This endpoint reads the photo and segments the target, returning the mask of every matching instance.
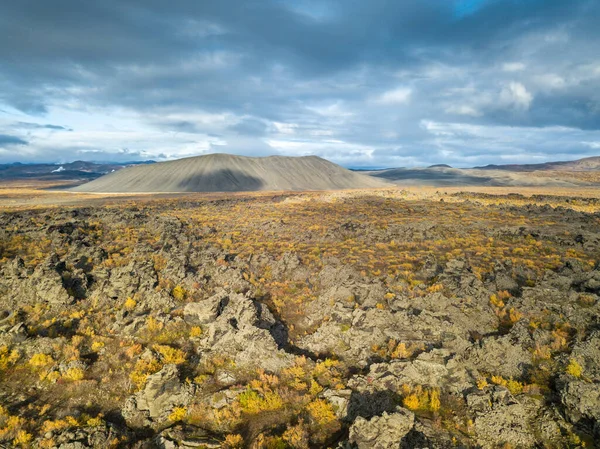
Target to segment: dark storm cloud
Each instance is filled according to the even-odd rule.
[[[0,148],[4,148],[9,146],[18,145],[27,145],[28,142],[18,137],[9,135],[0,134]]]
[[[244,154],[295,154],[318,153],[348,164],[456,162],[473,160],[477,151],[483,159],[516,150],[520,156],[535,153],[531,143],[556,134],[547,128],[562,127],[574,130],[562,149],[544,145],[541,157],[553,158],[561,150],[580,157],[596,150],[600,120],[599,2],[592,0],[415,0],[411,1],[307,0],[223,0],[218,2],[139,0],[93,2],[28,0],[4,4],[0,18],[0,102],[37,119],[61,108],[76,109],[93,123],[95,109],[120,108],[139,115],[151,128],[180,135],[182,148],[156,148],[155,154],[189,154],[197,136],[206,136],[201,152],[216,148]],[[516,140],[526,138],[517,129],[535,129],[538,137],[509,146],[499,141],[497,129],[514,134]],[[33,124],[26,132],[63,129],[56,125]],[[115,140],[115,149],[129,144]],[[587,130],[590,134],[581,136],[576,130]]]

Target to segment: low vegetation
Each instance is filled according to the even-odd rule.
[[[124,200],[91,207],[16,211],[0,214],[0,444],[17,447],[55,447],[74,441],[94,447],[128,447],[142,441],[176,441],[183,434],[202,442],[227,447],[303,448],[332,446],[360,434],[360,420],[407,413],[420,423],[405,438],[468,447],[574,447],[589,444],[598,428],[598,404],[587,403],[573,391],[594,391],[598,384],[598,342],[600,203],[582,198],[473,194],[420,196],[397,190],[364,192],[239,195],[228,200],[193,197],[147,200],[138,204]],[[510,424],[519,412],[527,416]]]

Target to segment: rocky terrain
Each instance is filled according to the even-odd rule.
[[[296,191],[375,188],[389,185],[386,181],[353,172],[317,156],[295,157],[276,156],[260,157],[248,157],[225,154],[210,154],[147,165],[140,165],[112,173],[98,179],[74,188],[75,192],[96,192],[100,193],[115,192],[123,193],[142,192],[158,193],[171,192],[231,192],[254,191]]]
[[[600,436],[600,203],[596,198],[455,193],[420,197],[394,190],[386,191],[247,195],[230,199],[172,198],[0,213],[0,443],[8,447],[70,448],[220,448],[452,448],[593,447]]]

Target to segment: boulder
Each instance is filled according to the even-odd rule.
[[[532,362],[531,353],[523,348],[518,342],[513,342],[510,335],[500,337],[491,337],[483,339],[480,345],[474,345],[465,355],[465,362],[476,367],[479,370],[496,375],[500,375],[507,378],[511,377],[516,378],[520,378]]]
[[[412,430],[414,426],[415,418],[413,413],[403,408],[398,408],[395,412],[389,414],[385,412],[380,416],[374,417],[368,420],[359,416],[354,422],[350,428],[349,435],[349,440],[357,449],[383,449],[400,448],[402,439]]]
[[[139,417],[146,418],[144,424],[148,424],[164,422],[168,417],[174,407],[188,405],[193,397],[194,389],[191,384],[180,382],[177,366],[172,364],[167,364],[161,370],[154,374],[148,376],[145,388],[128,399],[123,411],[123,415],[127,421],[132,421]]]
[[[536,443],[536,439],[527,421],[527,413],[525,409],[522,405],[516,403],[514,404],[497,406],[492,409],[479,414],[474,421],[474,425],[477,441],[481,446],[486,448],[499,447],[505,445],[512,447],[526,448],[533,447]]]

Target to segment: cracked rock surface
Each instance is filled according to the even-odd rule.
[[[487,197],[471,193],[408,199],[400,190],[386,193],[265,194],[216,199],[189,197],[146,200],[137,205],[122,199],[99,207],[0,212],[0,444],[55,448],[120,447],[152,448],[233,447],[445,448],[454,447],[589,447],[600,438],[600,205],[591,202],[573,203],[559,197]]]

